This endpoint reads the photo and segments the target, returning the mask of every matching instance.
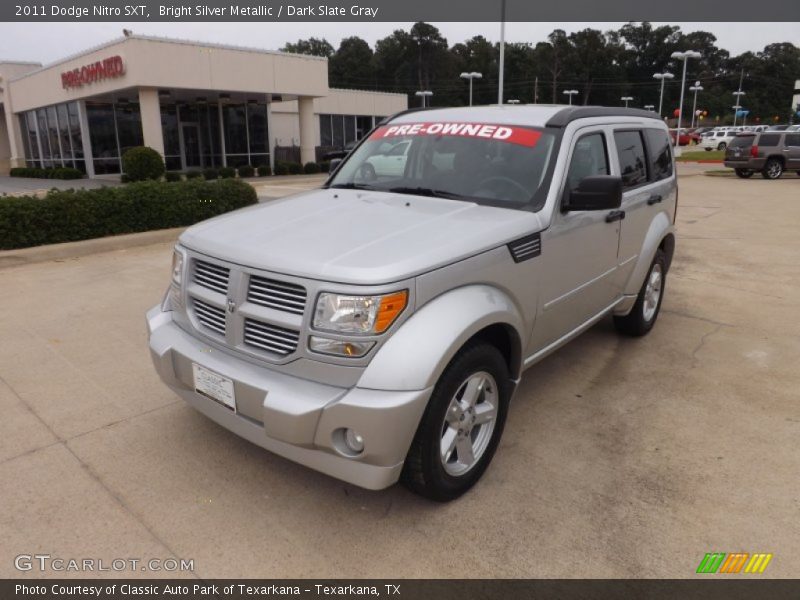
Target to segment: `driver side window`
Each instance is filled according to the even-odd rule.
[[[576,189],[579,183],[583,178],[594,175],[610,175],[608,156],[606,148],[604,133],[598,132],[585,135],[576,142],[567,175],[567,189],[572,190]]]

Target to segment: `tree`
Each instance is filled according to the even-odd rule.
[[[295,43],[286,43],[282,50],[283,52],[299,54],[304,54],[329,58],[334,54],[334,48],[327,40],[312,37],[307,40],[299,40]]]
[[[368,43],[359,37],[355,36],[343,39],[335,53],[329,60],[329,78],[331,87],[348,87],[373,89],[376,85],[375,76],[375,67],[374,54]]]

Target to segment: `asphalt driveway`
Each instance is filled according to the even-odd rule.
[[[194,577],[691,577],[706,551],[772,552],[774,556],[765,576],[790,577],[800,573],[800,370],[797,366],[800,353],[800,181],[733,180],[696,175],[681,178],[678,247],[660,320],[651,335],[635,340],[619,338],[607,320],[527,372],[512,408],[502,444],[483,480],[466,497],[446,505],[429,503],[398,486],[382,492],[363,491],[281,459],[233,435],[189,408],[158,381],[149,359],[143,314],[160,300],[169,276],[170,242],[0,270],[0,577],[16,577],[15,555],[45,553],[65,558],[166,557],[194,559]],[[136,571],[111,575],[154,576]]]

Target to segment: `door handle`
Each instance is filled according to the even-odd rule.
[[[649,205],[653,205],[662,201],[662,196],[658,194],[653,194],[648,198],[647,203]]]
[[[625,210],[615,210],[610,212],[606,215],[605,222],[609,223],[622,220],[625,218]]]

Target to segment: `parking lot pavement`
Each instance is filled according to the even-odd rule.
[[[686,177],[681,180],[678,247],[660,319],[651,335],[641,339],[620,339],[606,320],[529,371],[518,390],[499,451],[482,481],[462,499],[446,505],[429,503],[398,486],[378,493],[360,490],[281,459],[233,435],[189,408],[160,383],[149,361],[143,313],[160,300],[168,279],[171,244],[165,243],[66,260],[0,269],[0,577],[14,577],[13,556],[40,552],[62,557],[176,557],[194,560],[195,577],[691,577],[706,551],[773,552],[766,576],[787,578],[800,572],[800,402],[800,369],[800,260],[798,182]]]
[[[310,175],[275,176],[264,179],[256,179],[248,180],[256,190],[260,201],[265,201],[297,193],[318,187],[324,183],[328,176],[327,174]]]

